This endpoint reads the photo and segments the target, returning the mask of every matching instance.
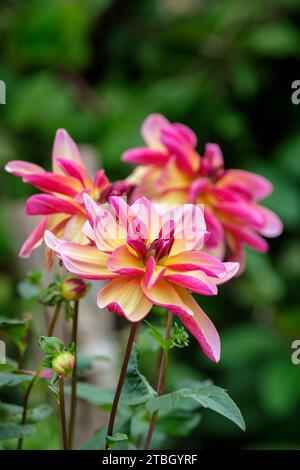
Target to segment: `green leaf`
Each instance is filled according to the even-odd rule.
[[[172,346],[173,342],[172,343],[172,339],[165,339],[155,326],[149,322],[145,320],[144,321],[147,325],[150,331],[151,336],[154,338],[165,351],[169,350]]]
[[[27,342],[26,339],[29,327],[29,322],[32,317],[28,315],[28,317],[21,319],[12,319],[1,316],[0,319],[0,331],[2,331],[9,336],[10,339],[16,344],[18,348],[20,353],[23,353],[26,347]]]
[[[105,426],[99,429],[85,442],[81,448],[83,450],[101,450],[105,449],[106,439],[107,427]]]
[[[6,386],[10,386],[9,387],[18,385],[23,382],[31,381],[33,377],[28,374],[21,374],[10,372],[5,372],[7,371],[3,372],[0,372],[0,387]]]
[[[245,430],[245,424],[239,409],[226,392],[221,388],[213,385],[212,385],[198,389],[183,389],[167,394],[152,398],[146,403],[146,407],[150,412],[159,411],[171,412],[176,406],[181,398],[189,398],[195,400],[199,405],[212,410],[226,417],[233,422],[243,430]]]
[[[114,395],[114,391],[109,389],[105,389],[95,385],[87,383],[82,382],[78,382],[77,387],[77,397],[82,399],[97,406],[110,405],[112,404]],[[71,393],[71,387],[66,385],[65,390],[67,394]]]
[[[197,427],[201,420],[201,414],[197,413],[193,413],[179,410],[174,410],[169,415],[159,416],[157,427],[158,430],[165,434],[172,436],[177,436],[181,437],[188,436],[191,432],[191,431]]]
[[[43,404],[29,410],[27,418],[27,422],[30,423],[34,423],[40,421],[41,421],[47,418],[51,415],[53,411],[51,407],[47,404]]]
[[[64,344],[61,340],[56,337],[52,337],[40,336],[39,341],[39,345],[42,350],[45,354],[54,356],[57,355],[65,350]]]
[[[6,423],[2,424],[1,422],[0,427],[0,441],[6,440],[14,438],[19,438],[29,436],[33,434],[36,430],[34,426],[27,424],[26,425],[22,425],[15,423]]]
[[[140,372],[138,368],[139,352],[137,347],[134,343],[133,347],[125,378],[122,393],[120,398],[121,402],[127,405],[137,405],[146,402],[149,398],[154,396],[155,392],[144,376]]]
[[[108,449],[110,450],[114,448],[115,444],[121,441],[128,441],[128,437],[126,434],[117,432],[112,436],[106,436],[106,441]]]
[[[9,423],[15,422],[19,424],[21,420],[24,407],[8,403],[0,402],[0,414],[1,422],[11,422]],[[28,410],[27,418],[26,423],[30,424],[46,419],[52,413],[52,409],[49,405],[44,404]]]

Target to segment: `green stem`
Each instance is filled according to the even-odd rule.
[[[129,361],[134,340],[138,326],[138,322],[132,323],[132,324],[129,336],[121,370],[116,390],[113,403],[109,421],[107,432],[108,437],[113,435],[114,425],[118,407],[120,397]],[[107,446],[106,449],[107,451]]]
[[[63,378],[59,378],[58,380],[59,384],[59,407],[60,413],[61,429],[63,448],[64,450],[68,450],[68,440],[66,423],[65,406],[64,384]]]
[[[157,388],[157,396],[162,395],[164,392],[168,364],[169,354],[169,347],[163,350],[161,358]],[[152,414],[150,423],[146,437],[144,448],[144,450],[149,450],[153,434],[157,421],[158,415],[158,411],[156,411]],[[166,340],[170,339],[171,330],[173,315],[172,313],[168,312],[166,327],[166,331],[165,338]]]
[[[73,320],[72,331],[72,340],[75,345],[75,365],[72,372],[71,395],[71,399],[70,418],[68,431],[69,443],[69,448],[72,449],[73,443],[74,431],[76,419],[77,401],[77,395],[76,391],[77,387],[77,355],[76,357],[77,349],[78,325],[79,301],[75,301],[74,306]]]
[[[56,305],[53,316],[48,329],[48,337],[53,336],[54,331],[61,311],[61,302],[60,302]]]
[[[27,416],[28,410],[29,400],[30,394],[36,381],[44,367],[40,366],[35,373],[27,389],[24,397],[23,406],[23,412],[22,414],[21,425],[25,425]],[[17,446],[17,450],[22,450],[23,442],[23,437],[19,438]]]

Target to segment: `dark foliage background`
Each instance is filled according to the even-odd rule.
[[[271,242],[269,255],[247,254],[247,270],[241,278],[222,288],[220,298],[201,299],[201,304],[219,326],[223,348],[222,361],[216,366],[206,360],[193,340],[189,349],[177,352],[173,357],[169,377],[169,388],[185,379],[213,378],[217,384],[228,390],[243,412],[248,429],[244,434],[223,418],[204,411],[202,422],[188,438],[169,440],[168,445],[179,448],[190,447],[299,448],[300,392],[300,368],[291,363],[291,342],[300,337],[300,308],[299,285],[300,263],[300,107],[291,103],[291,82],[299,78],[300,4],[298,0],[262,0],[258,2],[238,0],[85,0],[29,0],[25,2],[2,0],[0,19],[0,79],[7,83],[7,104],[0,107],[0,166],[10,159],[25,159],[50,167],[50,150],[56,128],[65,127],[77,142],[89,142],[95,147],[110,178],[119,179],[129,174],[130,168],[119,161],[122,151],[141,143],[139,128],[143,119],[151,112],[161,112],[171,120],[180,121],[192,127],[198,135],[200,153],[207,141],[218,142],[223,150],[227,167],[240,167],[263,174],[273,182],[276,191],[265,203],[280,215],[286,225],[283,236]],[[14,177],[1,172],[0,241],[0,305],[2,315],[17,316],[24,307],[16,292],[16,285],[19,280],[17,254],[8,227],[15,214],[6,210],[11,200],[23,199],[33,191]],[[50,431],[43,428],[28,445],[34,448],[51,447]],[[146,371],[152,355],[144,344],[143,366]]]

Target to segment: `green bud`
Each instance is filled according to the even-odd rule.
[[[74,277],[71,277],[64,279],[61,284],[61,296],[63,300],[70,301],[76,301],[83,297],[86,293],[89,287],[89,285],[84,282],[81,278]]]
[[[57,373],[60,378],[65,377],[66,377],[71,374],[72,371],[75,366],[75,356],[69,352],[65,351],[55,357],[52,361],[52,366],[53,370]]]

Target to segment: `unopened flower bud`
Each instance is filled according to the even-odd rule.
[[[88,284],[85,283],[82,279],[73,277],[72,278],[68,278],[62,281],[61,286],[61,295],[64,300],[69,301],[76,301],[83,297],[86,293],[88,289]]]
[[[55,357],[52,361],[52,366],[53,370],[57,373],[60,378],[62,377],[66,377],[71,374],[72,371],[75,366],[75,357],[70,352],[66,351],[66,352],[61,353]]]

